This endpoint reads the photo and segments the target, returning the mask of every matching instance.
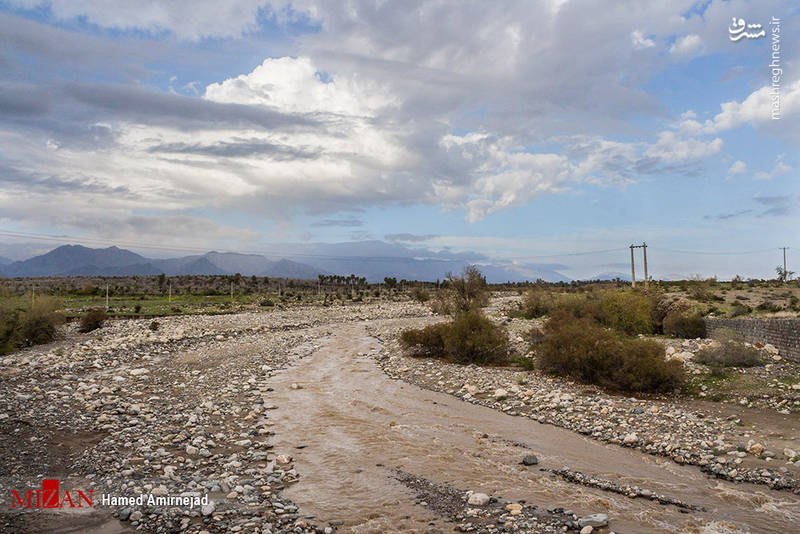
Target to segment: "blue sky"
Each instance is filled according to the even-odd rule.
[[[0,65],[5,73],[0,84],[0,231],[6,234],[63,235],[86,241],[228,250],[272,250],[281,243],[383,240],[438,251],[478,251],[491,261],[525,270],[530,263],[559,263],[570,277],[625,271],[629,243],[646,241],[653,275],[772,276],[783,245],[800,251],[800,187],[798,180],[800,134],[799,7],[790,1],[569,2],[348,2],[346,8],[337,3],[234,0],[227,2],[93,2],[17,0],[0,2]],[[771,119],[770,70],[771,17],[780,17],[780,120]],[[733,18],[764,25],[767,36],[730,41]],[[26,241],[5,235],[5,243]]]

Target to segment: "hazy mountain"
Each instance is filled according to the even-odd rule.
[[[220,275],[233,274],[208,260],[205,256],[188,256],[188,257],[164,260],[157,260],[153,261],[153,265],[160,273],[162,272],[170,276],[179,275]]]
[[[15,261],[8,258],[0,256],[0,265],[7,265],[12,263]]]
[[[222,275],[238,273],[245,275],[302,278],[315,278],[326,270],[288,260],[272,261],[260,255],[253,255],[211,252],[204,255],[194,255],[165,259],[150,259],[135,253],[116,247],[97,249],[76,245],[64,245],[44,254],[23,261],[11,262],[0,269],[0,274],[7,276],[115,276],[156,275],[164,273],[170,276],[181,275]]]
[[[118,268],[131,266],[136,266],[135,270],[142,270],[142,266],[149,263],[147,259],[130,251],[114,247],[102,249],[93,249],[78,245],[64,245],[44,254],[22,261],[13,262],[2,269],[6,276],[54,276],[93,275],[105,274],[106,270],[118,272]]]
[[[239,273],[245,276],[259,276],[314,279],[320,274],[353,274],[366,278],[371,282],[380,282],[386,277],[410,280],[443,280],[449,272],[458,273],[467,265],[477,263],[490,283],[519,282],[528,280],[566,281],[570,280],[555,269],[566,267],[557,264],[497,265],[489,262],[480,254],[456,253],[446,250],[434,251],[378,241],[326,244],[281,244],[277,261],[258,254],[223,253],[217,252],[163,259],[153,259],[116,247],[97,249],[76,245],[64,245],[42,255],[0,266],[0,272],[5,276],[113,276],[136,275],[222,275]]]
[[[323,269],[285,259],[274,262],[271,262],[267,269],[260,274],[260,276],[276,277],[281,278],[316,279],[319,274],[332,274]]]
[[[213,251],[205,254],[203,257],[216,266],[230,273],[239,273],[243,275],[262,275],[261,273],[268,270],[272,262],[262,255],[253,254],[223,253]]]

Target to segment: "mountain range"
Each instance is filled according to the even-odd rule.
[[[315,279],[320,274],[354,274],[365,277],[371,282],[382,281],[385,276],[399,279],[432,281],[445,278],[449,272],[459,272],[465,265],[477,263],[490,283],[543,279],[549,281],[570,281],[556,269],[562,266],[556,264],[496,265],[474,255],[409,248],[400,244],[377,241],[363,241],[350,243],[326,244],[282,244],[279,259],[269,259],[265,255],[215,252],[164,259],[149,258],[128,250],[113,246],[106,248],[90,248],[80,245],[64,245],[43,254],[19,261],[0,263],[0,275],[7,277],[68,276],[124,276],[165,274],[169,276],[184,275],[224,275],[235,274],[290,278]]]

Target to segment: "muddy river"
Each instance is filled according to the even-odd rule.
[[[730,483],[707,477],[698,467],[684,466],[630,449],[600,443],[563,429],[512,416],[388,378],[368,354],[380,349],[379,341],[367,335],[364,324],[339,326],[334,333],[319,340],[322,348],[272,379],[278,409],[273,413],[276,433],[275,452],[293,455],[301,479],[286,491],[304,515],[323,521],[342,521],[344,532],[423,532],[432,525],[451,532],[453,527],[417,501],[415,495],[392,477],[395,468],[464,490],[478,491],[512,500],[522,499],[542,507],[561,506],[579,514],[608,513],[612,530],[624,533],[666,532],[685,533],[760,533],[793,531],[800,523],[800,496],[755,485]],[[634,499],[565,481],[539,469],[558,469],[563,466],[612,481],[641,487],[705,509],[685,514],[677,508],[640,498]],[[524,467],[519,459],[532,452],[539,457],[539,466]]]

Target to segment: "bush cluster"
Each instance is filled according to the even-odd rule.
[[[629,335],[656,333],[662,320],[657,305],[659,297],[657,293],[629,290],[622,291],[612,290],[583,293],[553,293],[535,287],[524,294],[517,315],[530,319],[552,314],[558,310],[566,311],[576,317],[593,319],[604,325]]]
[[[663,346],[657,342],[627,337],[606,328],[589,317],[577,317],[566,311],[555,311],[545,325],[545,338],[535,347],[537,364],[542,371],[598,385],[612,390],[646,392],[668,392],[680,387],[686,381],[682,365],[679,361],[668,361],[665,357]]]
[[[680,338],[692,339],[697,338],[705,338],[707,334],[705,322],[704,318],[698,314],[685,312],[671,312],[665,318],[663,324],[663,330],[665,334]]]
[[[88,311],[81,317],[78,330],[83,333],[91,332],[102,327],[104,322],[107,318],[107,315],[105,311],[101,309],[93,309]]]
[[[630,291],[606,291],[601,294],[595,315],[598,321],[604,325],[628,335],[645,334],[650,334],[654,332],[652,317],[654,305],[646,293],[629,290]]]
[[[58,328],[64,321],[64,317],[60,310],[62,307],[60,302],[56,299],[44,296],[37,298],[35,302],[16,307],[6,302],[0,302],[0,354],[8,353],[23,347],[52,342],[56,337]]]
[[[459,312],[451,321],[436,324],[420,329],[412,329],[402,332],[400,339],[402,345],[421,356],[439,357],[461,363],[492,364],[504,363],[508,356],[508,339],[506,331],[475,310]]]
[[[752,367],[762,364],[759,351],[754,347],[745,345],[741,336],[728,329],[722,329],[716,335],[719,341],[718,345],[707,347],[697,352],[694,360],[713,368],[730,367]]]

